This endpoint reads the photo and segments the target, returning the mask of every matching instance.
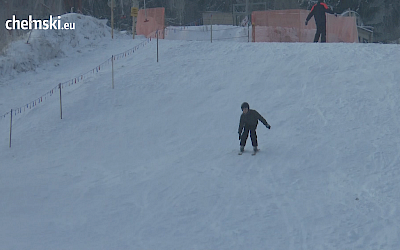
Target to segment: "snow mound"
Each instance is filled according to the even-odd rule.
[[[34,70],[41,64],[49,60],[67,56],[71,53],[75,53],[87,47],[96,47],[101,45],[101,41],[106,37],[111,37],[111,28],[106,25],[107,20],[100,20],[92,17],[74,13],[69,13],[61,16],[61,23],[75,23],[75,29],[67,30],[57,30],[53,29],[43,30],[33,30],[29,33],[21,40],[11,43],[5,51],[5,55],[0,57],[0,76],[13,75],[23,72]]]

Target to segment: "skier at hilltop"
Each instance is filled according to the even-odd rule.
[[[248,136],[248,135],[250,131],[251,142],[252,140],[253,152],[254,155],[258,150],[257,146],[258,146],[256,130],[258,124],[258,120],[260,120],[269,130],[271,127],[268,123],[265,118],[264,118],[255,110],[249,109],[249,104],[245,101],[241,106],[243,113],[241,114],[238,132],[239,134],[240,146],[240,150],[239,154],[242,154],[244,150]]]
[[[314,17],[317,28],[315,35],[314,42],[318,42],[321,35],[321,43],[325,43],[326,41],[326,17],[325,13],[335,14],[333,15],[337,16],[337,14],[332,11],[324,2],[324,0],[318,0],[318,3],[313,6],[309,14],[306,19],[305,24],[306,26],[313,15]]]

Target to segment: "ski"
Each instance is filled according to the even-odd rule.
[[[255,150],[257,151],[252,151],[251,155],[256,155],[257,152],[261,150],[259,149]],[[243,150],[243,152],[239,151],[238,154],[238,155],[242,155],[244,152]]]
[[[252,156],[256,155],[256,153],[260,150],[258,149],[255,151],[253,151]]]

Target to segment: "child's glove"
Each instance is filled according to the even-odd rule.
[[[306,19],[305,23],[306,27],[308,25],[308,21]]]
[[[269,130],[271,127],[268,123],[266,126]]]

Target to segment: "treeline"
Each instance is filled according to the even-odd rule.
[[[110,20],[111,16],[110,6],[111,0],[0,0],[0,22],[3,23],[0,33],[0,49],[14,38],[19,36],[26,31],[14,30],[10,31],[6,30],[4,25],[5,21],[15,15],[20,19],[24,19],[31,15],[36,19],[48,19],[50,14],[57,15],[69,12],[78,12],[96,17]],[[139,8],[143,8],[146,1],[146,8],[161,7],[165,7],[166,18],[165,25],[183,25],[200,19],[205,11],[232,12],[233,4],[245,4],[247,0],[132,0],[115,0],[115,10],[114,15],[116,28],[123,29],[130,29],[131,25],[130,9],[135,1],[139,6]],[[357,12],[363,21],[364,25],[369,25],[374,27],[374,33],[375,41],[385,42],[400,38],[400,0],[324,0],[328,5],[332,7],[335,12],[341,13],[347,10],[352,10]],[[248,0],[249,3],[253,3],[265,2],[268,7],[274,9],[294,9],[299,8],[310,9],[312,5],[316,3],[316,0]],[[71,5],[76,6],[71,9]]]

